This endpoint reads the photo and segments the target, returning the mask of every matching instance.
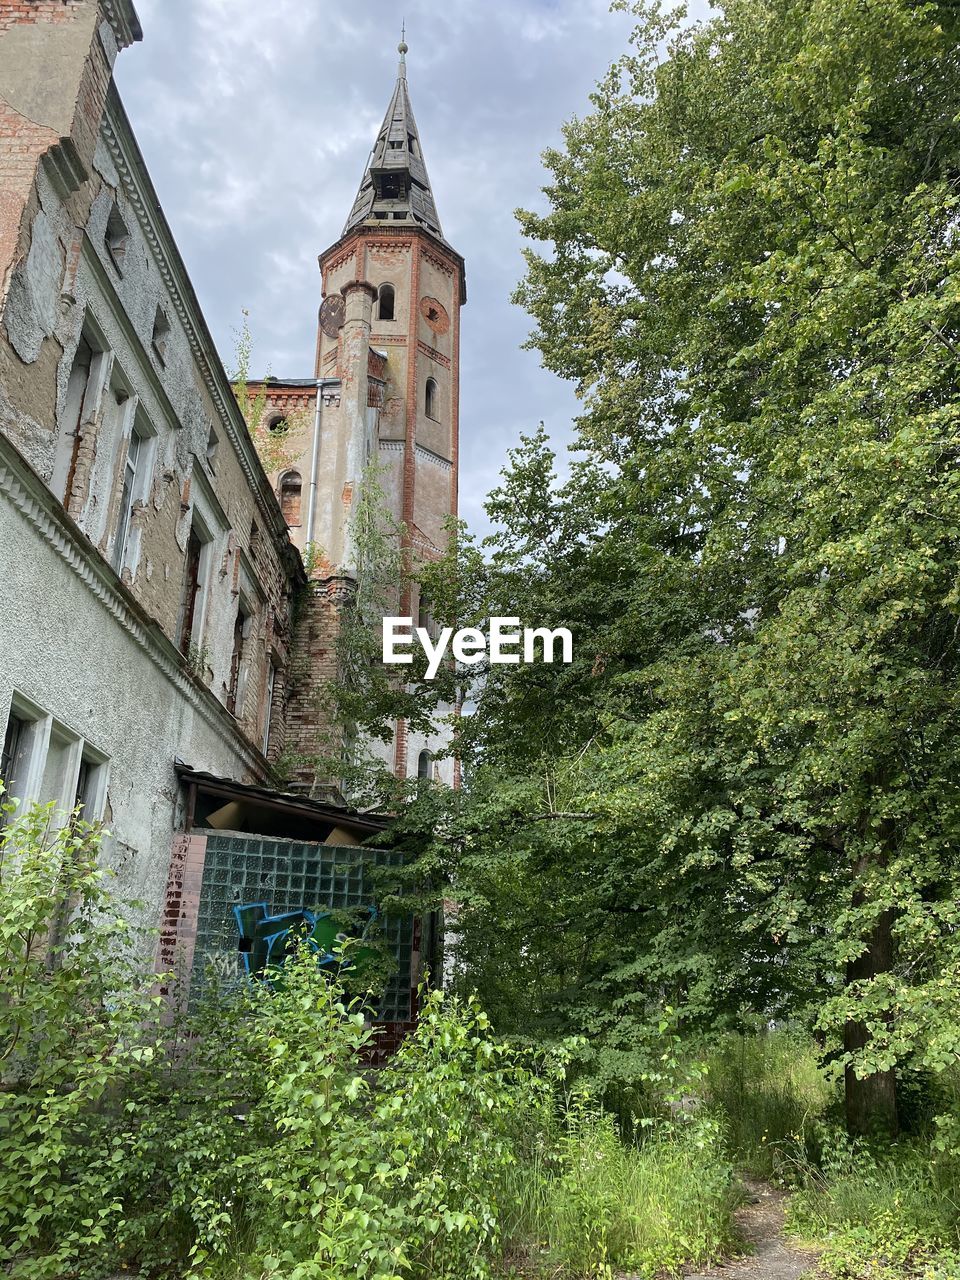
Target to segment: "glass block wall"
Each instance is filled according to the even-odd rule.
[[[375,904],[369,883],[371,867],[399,864],[401,853],[278,840],[267,837],[212,833],[207,837],[191,983],[191,1001],[212,983],[227,984],[244,979],[246,970],[235,908],[263,903],[270,918],[305,911],[317,916],[330,909],[369,908]],[[412,919],[393,918],[377,921],[397,965],[379,1004],[379,1018],[383,1021],[407,1021],[411,1017],[410,996],[413,930]]]

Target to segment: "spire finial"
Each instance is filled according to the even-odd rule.
[[[401,40],[398,46],[398,51],[400,55],[400,73],[405,74],[405,56],[408,50],[408,46],[405,39],[405,17],[402,21],[402,27]]]

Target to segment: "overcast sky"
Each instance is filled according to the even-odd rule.
[[[570,387],[540,367],[538,353],[519,349],[530,328],[528,317],[508,299],[523,271],[515,207],[542,208],[542,149],[559,144],[562,121],[589,109],[588,92],[627,43],[631,22],[623,13],[609,14],[607,0],[403,0],[402,7],[380,0],[336,4],[319,0],[135,0],[145,39],[119,56],[115,79],[225,366],[233,367],[235,332],[247,308],[254,344],[252,373],[312,377],[320,283],[316,255],[339,238],[395,82],[401,15],[406,17],[410,93],[445,237],[466,259],[468,301],[461,318],[461,513],[475,531],[484,532],[483,497],[494,486],[508,448],[542,419],[562,452],[578,405]]]

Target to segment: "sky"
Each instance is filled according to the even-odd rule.
[[[561,123],[588,111],[590,90],[627,45],[631,18],[608,10],[608,0],[404,0],[402,7],[385,1],[269,0],[135,0],[145,37],[117,59],[116,82],[224,365],[234,367],[237,331],[247,310],[253,342],[251,373],[311,378],[320,292],[317,254],[339,239],[395,83],[401,19],[406,18],[408,85],[444,235],[466,260],[468,301],[461,315],[460,513],[476,533],[486,532],[483,502],[518,437],[543,421],[563,458],[578,405],[571,386],[540,367],[539,353],[521,349],[532,322],[509,298],[524,271],[515,208],[544,209],[543,148],[561,145]]]

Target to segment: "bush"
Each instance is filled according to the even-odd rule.
[[[53,806],[34,807],[16,822],[12,803],[0,805],[6,824],[0,834],[0,1119],[0,1259],[11,1275],[39,1280],[67,1275],[81,1257],[109,1251],[123,1220],[122,1186],[126,1172],[123,1144],[107,1116],[120,1092],[154,1054],[149,1025],[157,1005],[148,992],[154,976],[139,972],[132,958],[133,934],[107,893],[104,872],[98,868],[99,834],[78,819],[56,829],[52,824]]]

